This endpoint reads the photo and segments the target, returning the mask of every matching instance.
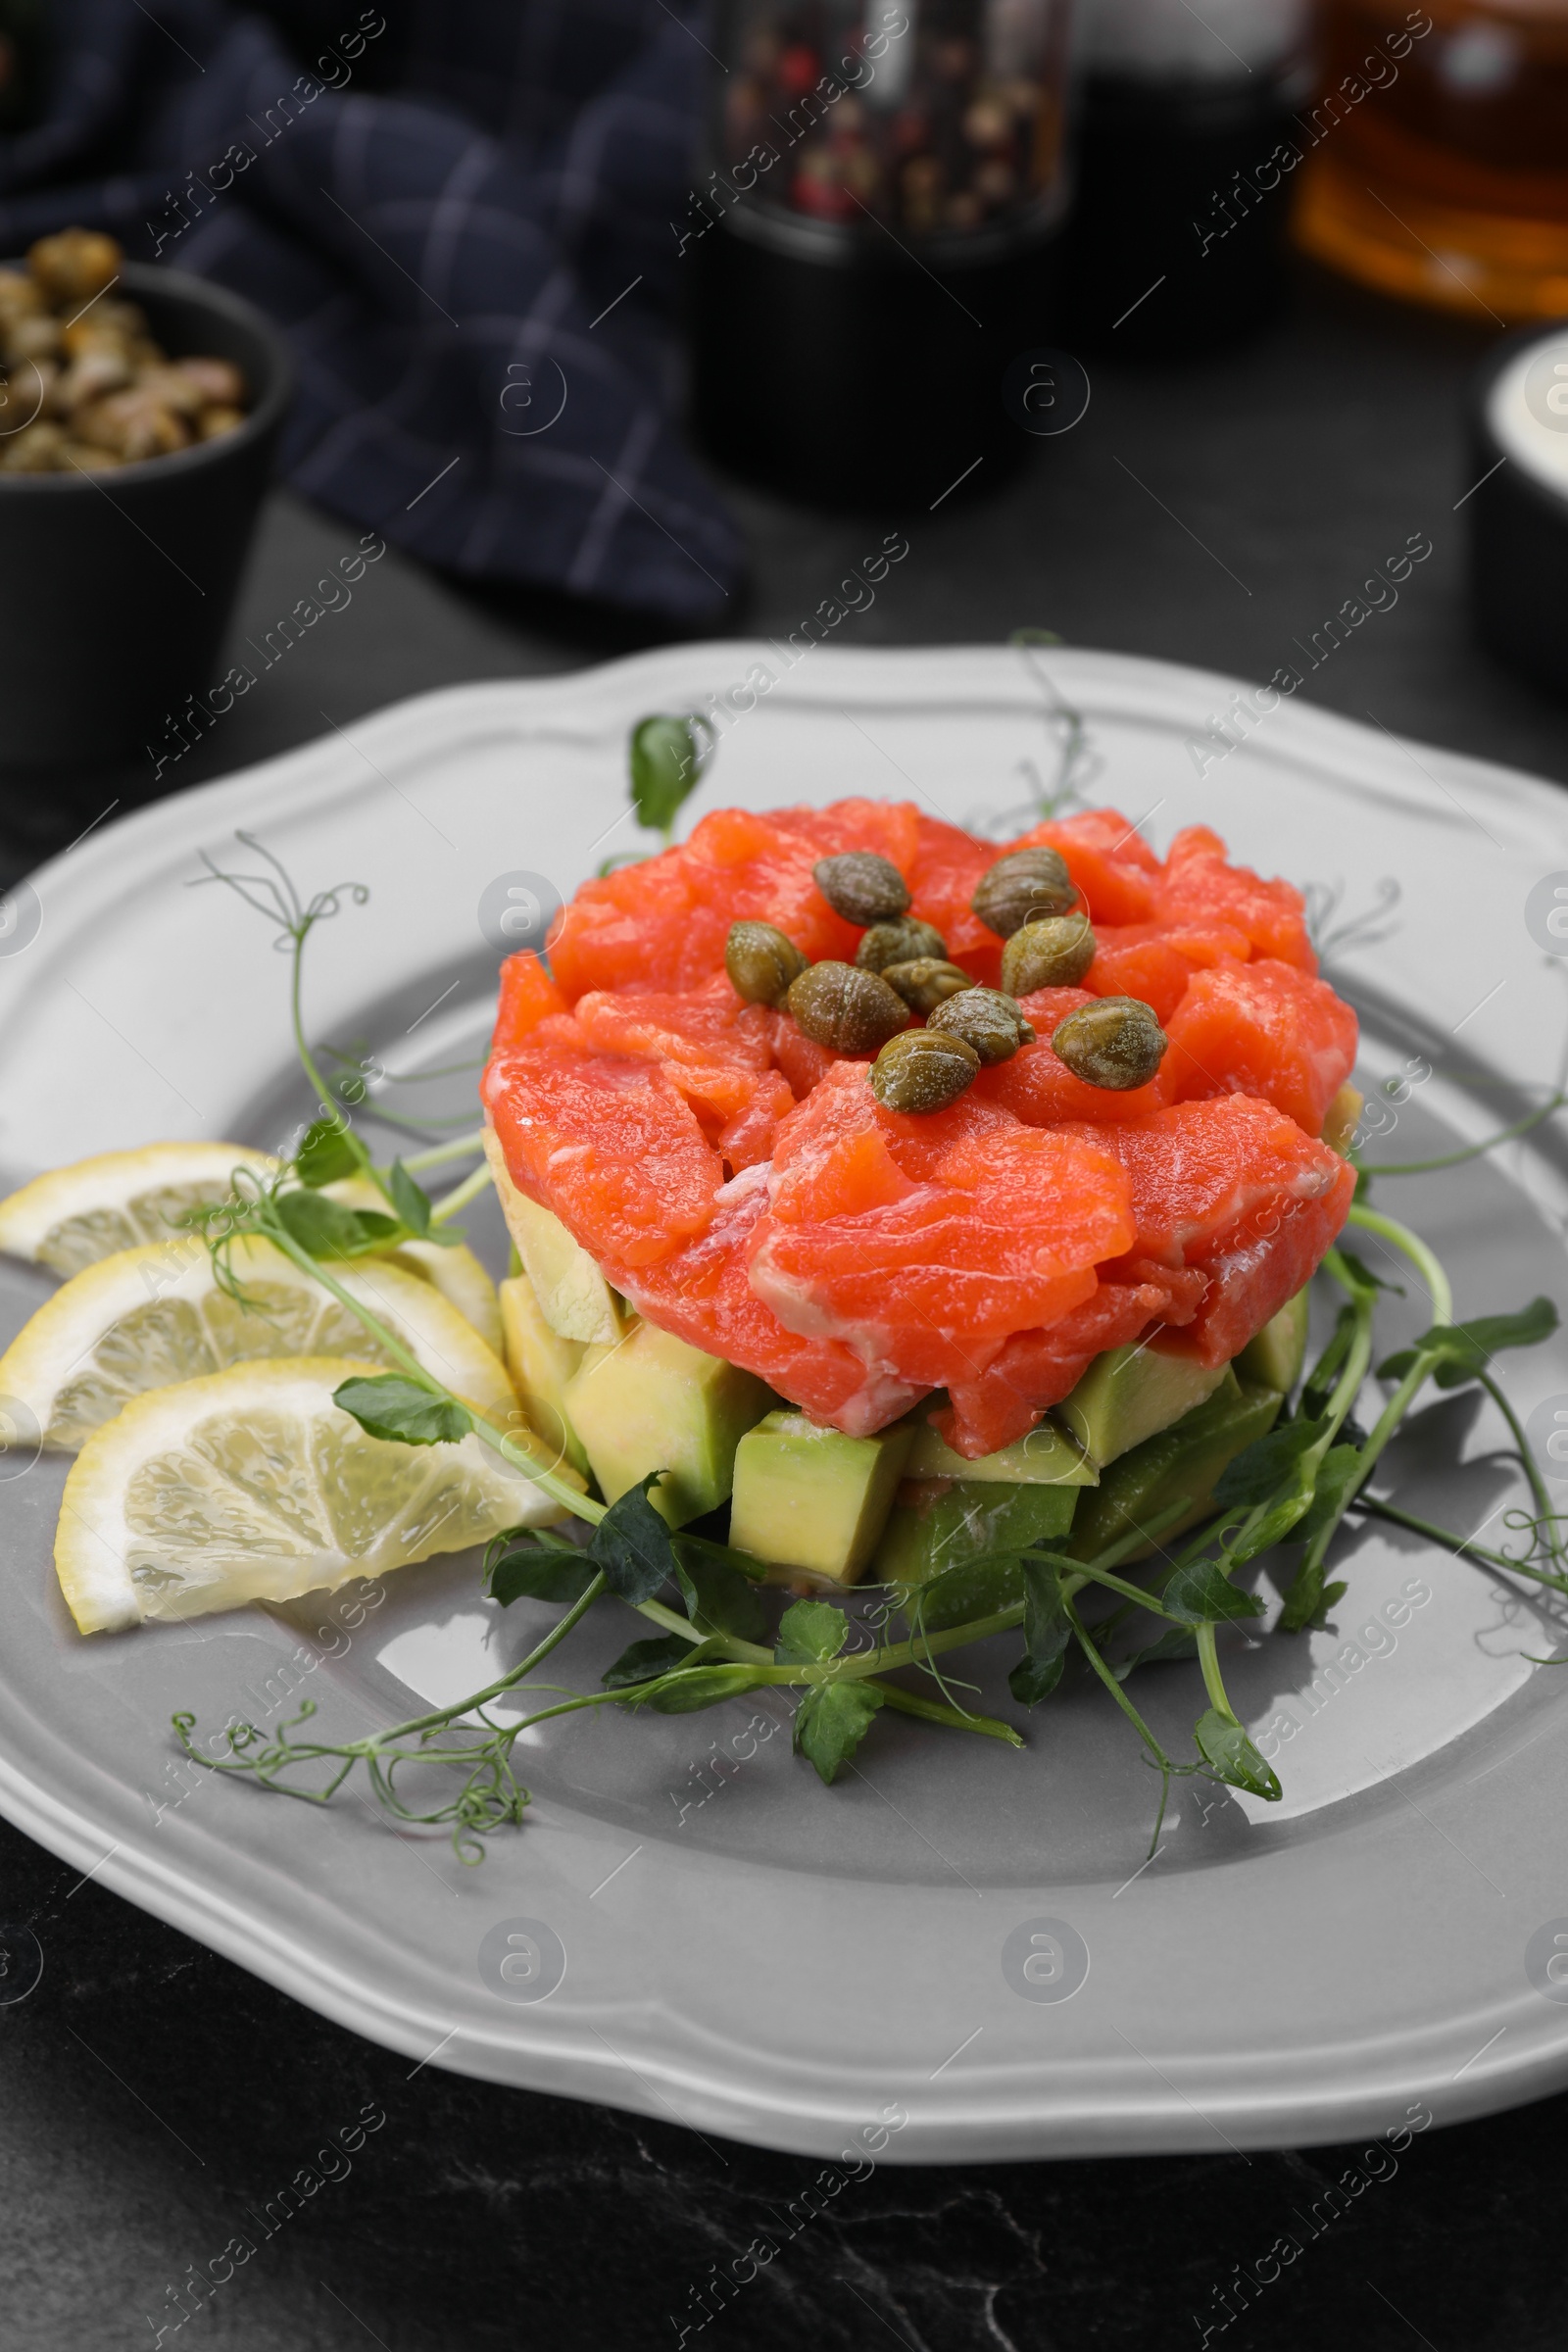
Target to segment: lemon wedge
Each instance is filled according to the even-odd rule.
[[[367,1367],[365,1359],[315,1357],[246,1363],[137,1397],[87,1441],[66,1480],[54,1555],[62,1592],[81,1633],[122,1629],[148,1619],[182,1619],[258,1600],[281,1601],[467,1547],[514,1526],[551,1524],[564,1516],[559,1506],[471,1434],[456,1444],[416,1446],[372,1438],[331,1400],[338,1384]]]
[[[228,1143],[171,1143],[100,1154],[42,1175],[0,1202],[0,1251],[43,1264],[66,1278],[117,1251],[167,1239],[191,1207],[219,1203],[231,1194],[233,1170],[243,1167],[264,1181],[276,1175],[280,1163],[265,1152]],[[408,1241],[389,1253],[393,1261],[429,1282],[464,1315],[496,1356],[502,1353],[503,1336],[496,1285],[467,1246]],[[386,1212],[389,1202],[368,1177],[351,1177],[323,1188],[327,1196],[349,1206]]]
[[[235,1241],[223,1254],[240,1299],[220,1285],[208,1248],[192,1237],[118,1251],[74,1275],[36,1311],[0,1360],[0,1395],[24,1406],[50,1448],[74,1451],[137,1395],[249,1360],[309,1355],[348,1355],[385,1370],[395,1360],[372,1339],[355,1314],[270,1242],[256,1237]],[[332,1279],[368,1308],[441,1384],[506,1426],[521,1417],[506,1368],[453,1304],[426,1281],[378,1257],[331,1267]]]
[[[66,1278],[109,1254],[140,1244],[167,1241],[181,1215],[192,1207],[220,1202],[230,1195],[233,1171],[242,1167],[265,1179],[276,1173],[277,1162],[268,1153],[220,1141],[153,1144],[136,1150],[102,1153],[41,1175],[0,1202],[0,1251],[45,1265]]]

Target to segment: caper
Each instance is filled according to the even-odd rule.
[[[945,959],[947,955],[946,941],[933,927],[916,918],[877,923],[865,932],[858,945],[855,959],[858,967],[876,972],[883,972],[892,964],[922,958]]]
[[[1130,997],[1106,997],[1068,1015],[1054,1030],[1050,1043],[1060,1059],[1072,1072],[1090,1084],[1109,1090],[1126,1091],[1146,1084],[1157,1074],[1168,1041],[1151,1005]]]
[[[819,860],[812,869],[816,885],[833,909],[850,922],[869,926],[904,914],[910,905],[910,895],[902,874],[889,860],[871,852],[852,852]]]
[[[989,1065],[1011,1057],[1021,1045],[1034,1042],[1035,1031],[1011,997],[986,988],[973,986],[947,999],[929,1017],[927,1028],[959,1038],[973,1049],[982,1062]]]
[[[972,987],[971,976],[956,965],[934,956],[923,956],[882,967],[881,977],[917,1012],[929,1015],[943,1001]]]
[[[1041,846],[1012,853],[994,863],[982,878],[970,900],[971,910],[993,931],[1007,939],[1028,921],[1063,914],[1074,906],[1078,895],[1063,858],[1052,848]]]
[[[910,1014],[903,999],[877,975],[837,960],[822,960],[802,973],[789,988],[786,1006],[806,1036],[841,1054],[871,1053],[908,1025]]]
[[[901,1034],[884,1045],[870,1070],[870,1084],[878,1102],[890,1110],[908,1113],[929,1113],[946,1107],[967,1088],[981,1066],[981,1057],[964,1039],[926,1027]]]
[[[746,1002],[776,1005],[781,1003],[793,981],[807,969],[807,959],[784,933],[768,923],[758,921],[739,921],[731,925],[725,945],[725,969],[738,994]]]
[[[1002,955],[1001,973],[1003,988],[1016,999],[1042,988],[1076,986],[1088,970],[1097,951],[1097,941],[1086,914],[1080,909],[1068,915],[1047,917],[1026,923],[1008,938]]]

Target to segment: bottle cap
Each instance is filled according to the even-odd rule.
[[[1206,0],[1200,15],[1180,0],[1093,0],[1083,37],[1085,57],[1093,72],[1146,79],[1171,77],[1224,80],[1275,70],[1294,61],[1305,42],[1307,9],[1304,0]]]

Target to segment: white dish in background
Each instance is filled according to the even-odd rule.
[[[703,2131],[833,2155],[895,2101],[908,2117],[884,2155],[909,2162],[1298,2142],[1395,2130],[1421,2101],[1441,2123],[1537,2095],[1568,2080],[1568,2008],[1544,1968],[1558,1928],[1568,1683],[1527,1659],[1557,1644],[1555,1616],[1476,1569],[1384,1528],[1352,1540],[1337,1632],[1236,1649],[1226,1671],[1238,1710],[1277,1752],[1282,1807],[1182,1783],[1157,1859],[1144,1865],[1156,1786],[1104,1694],[1076,1683],[1028,1720],[1025,1753],[881,1716],[847,1782],[828,1791],[788,1751],[787,1711],[774,1699],[679,1719],[594,1714],[530,1735],[517,1759],[535,1793],[528,1820],[466,1871],[441,1837],[399,1837],[346,1793],[321,1813],[172,1768],[172,1710],[280,1717],[290,1686],[354,1727],[472,1688],[549,1613],[481,1601],[470,1558],[403,1573],[359,1625],[305,1604],[82,1642],[69,1627],[48,1564],[64,1465],[47,1457],[0,1486],[8,1609],[0,1661],[0,1810],[54,1851],[319,2010],[421,2061],[680,2119]],[[315,935],[307,978],[312,1033],[430,1064],[484,1039],[496,962],[475,911],[497,876],[542,874],[564,895],[636,832],[623,813],[625,732],[648,710],[702,706],[772,649],[727,644],[671,649],[554,682],[463,687],[401,706],[305,750],[104,828],[19,893],[24,950],[0,958],[0,1177],[164,1136],[276,1143],[306,1107],[289,1054],[281,965],[263,926],[218,888],[186,888],[240,828],[259,833],[307,892],[352,878],[373,894]],[[1193,752],[1233,683],[1143,661],[1059,650],[1046,666],[1089,721],[1101,763],[1089,797],[1118,805],[1161,846],[1181,823],[1211,822],[1246,863],[1343,890],[1341,920],[1371,909],[1385,875],[1403,891],[1385,933],[1336,956],[1335,978],[1362,1008],[1373,1076],[1443,1056],[1400,1112],[1399,1156],[1490,1133],[1557,1070],[1566,1011],[1525,903],[1563,856],[1562,800],[1551,787],[1284,704],[1200,778]],[[726,727],[719,759],[690,810],[863,793],[909,798],[958,823],[1028,798],[1019,762],[1050,763],[1040,688],[1020,655],[994,649],[862,653],[822,649]],[[1454,1273],[1460,1313],[1561,1294],[1568,1160],[1542,1130],[1480,1164],[1384,1193],[1421,1226]],[[1455,1470],[1497,1437],[1455,1397],[1399,1444],[1434,1516],[1472,1527],[1502,1494],[1501,1473]],[[1182,1753],[1200,1706],[1195,1669],[1151,1671],[1139,1701]],[[1562,1341],[1502,1361],[1522,1410],[1568,1388]],[[610,1609],[565,1653],[582,1688],[629,1635]],[[49,1287],[27,1268],[2,1268],[5,1337]],[[979,1676],[1005,1712],[1005,1643]]]

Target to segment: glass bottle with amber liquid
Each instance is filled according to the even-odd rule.
[[[1568,315],[1568,0],[1431,0],[1412,8],[1394,0],[1319,0],[1320,94],[1310,116],[1317,136],[1303,172],[1295,227],[1298,242],[1314,257],[1370,286],[1486,322],[1518,323]]]

